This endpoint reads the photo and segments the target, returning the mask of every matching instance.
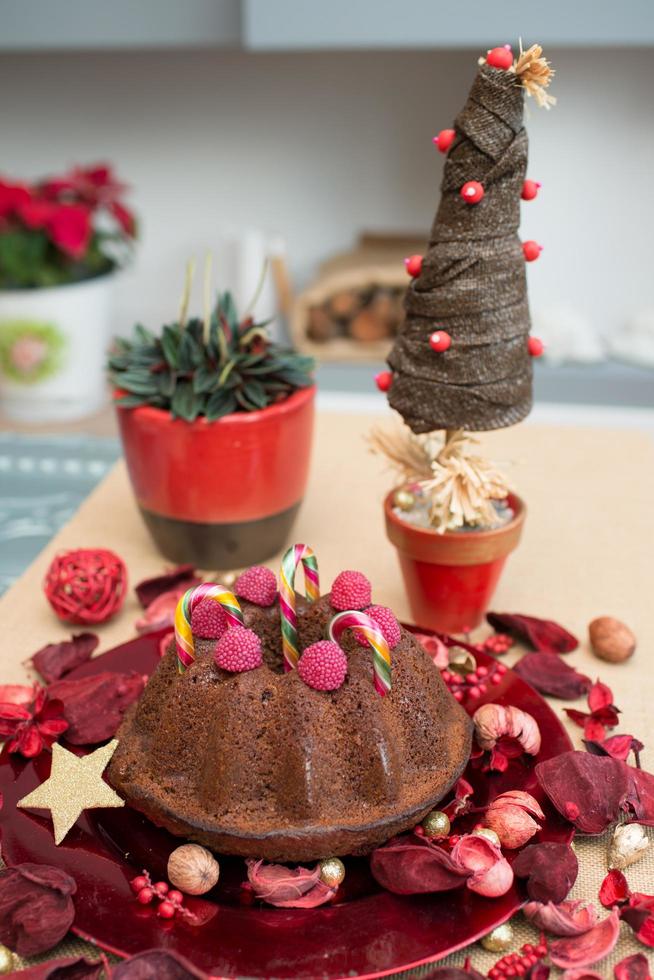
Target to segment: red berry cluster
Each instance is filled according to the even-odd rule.
[[[447,669],[441,671],[442,678],[457,702],[461,702],[467,697],[471,700],[476,700],[486,693],[489,685],[496,686],[500,684],[507,669],[503,664],[497,663],[490,667],[478,666],[476,670],[463,676]]]
[[[532,967],[547,955],[547,946],[543,936],[537,947],[529,943],[523,945],[519,952],[508,954],[501,958],[488,973],[489,980],[504,980],[504,978],[523,977],[527,976]]]
[[[170,888],[168,883],[163,881],[152,883],[149,873],[144,870],[142,874],[133,879],[130,884],[138,902],[143,905],[148,905],[154,901],[158,901],[157,915],[164,919],[171,919],[179,912],[185,913],[186,911],[183,907],[184,896],[180,891]]]
[[[483,642],[482,647],[484,651],[493,655],[501,655],[506,653],[513,645],[513,640],[510,635],[503,633],[495,633],[486,638]]]

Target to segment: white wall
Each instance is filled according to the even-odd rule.
[[[137,264],[120,282],[116,327],[124,331],[136,318],[154,326],[176,314],[184,259],[216,245],[225,228],[257,225],[286,237],[296,284],[307,282],[317,261],[349,245],[360,228],[428,231],[437,200],[442,158],[431,146],[431,135],[448,124],[461,106],[474,73],[477,52],[343,53],[256,55],[231,52],[186,52],[1,55],[0,64],[2,100],[0,171],[16,176],[33,176],[74,163],[110,158],[134,187],[133,202],[142,219],[143,237]],[[551,113],[530,107],[531,175],[544,184],[540,199],[524,206],[523,238],[536,238],[546,247],[542,258],[529,269],[532,308],[564,303],[584,311],[602,330],[617,330],[630,314],[654,302],[653,244],[654,56],[651,50],[548,51],[558,71],[553,90],[560,103]]]

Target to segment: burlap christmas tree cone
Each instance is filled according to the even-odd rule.
[[[466,103],[454,124],[455,136],[445,164],[441,200],[420,272],[409,286],[405,300],[406,321],[388,360],[394,374],[388,395],[391,406],[399,412],[413,431],[420,434],[438,429],[490,430],[514,424],[527,416],[532,404],[532,367],[528,344],[530,325],[523,246],[518,236],[521,197],[527,164],[528,142],[523,122],[524,93],[528,90],[542,105],[554,101],[543,92],[551,73],[536,44],[506,70],[482,63]],[[429,343],[432,333],[444,330],[452,342],[447,350],[435,351]],[[471,181],[481,184],[483,197],[474,203],[461,192]]]

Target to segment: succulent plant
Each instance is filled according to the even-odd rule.
[[[173,416],[191,422],[201,415],[212,421],[233,413],[260,410],[287,397],[296,390],[313,384],[313,360],[272,342],[268,336],[265,323],[255,323],[251,317],[239,320],[231,293],[226,292],[219,296],[215,309],[205,322],[197,317],[165,325],[159,337],[140,325],[136,325],[132,339],[117,338],[108,363],[110,380],[123,393],[116,402],[125,407],[149,405],[169,410]]]

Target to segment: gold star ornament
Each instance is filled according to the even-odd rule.
[[[117,747],[119,741],[115,739],[86,756],[79,757],[56,743],[52,746],[52,762],[50,776],[38,787],[17,803],[18,807],[50,810],[52,816],[55,844],[60,844],[85,809],[125,806],[125,801],[103,780],[102,775]]]

